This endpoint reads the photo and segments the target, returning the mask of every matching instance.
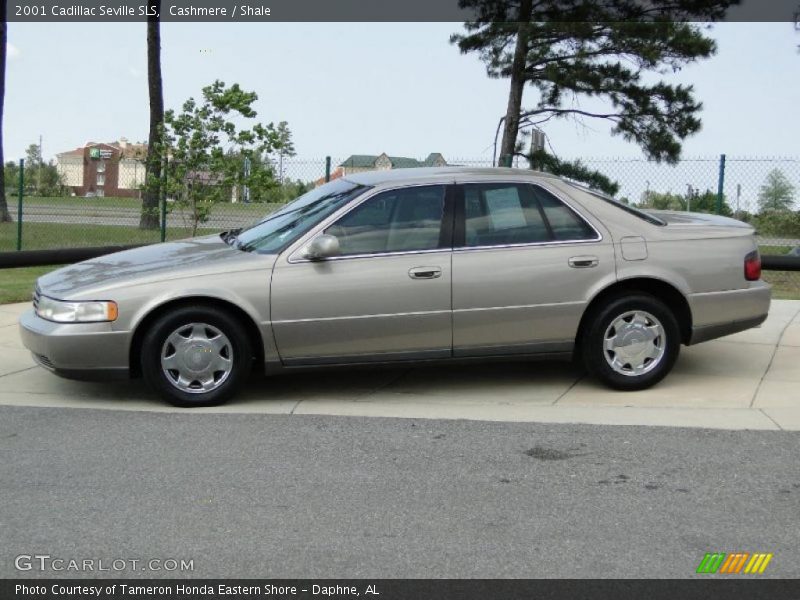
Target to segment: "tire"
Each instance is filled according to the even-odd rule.
[[[170,404],[181,407],[202,407],[219,405],[233,397],[247,379],[253,365],[253,353],[248,335],[241,322],[226,311],[210,307],[183,307],[168,312],[156,319],[144,336],[140,358],[143,376],[148,385]]]
[[[663,302],[646,293],[635,292],[630,295],[612,297],[592,312],[580,340],[582,360],[587,371],[607,385],[615,389],[631,391],[645,389],[659,382],[671,371],[679,354],[681,341],[680,329],[675,315]]]

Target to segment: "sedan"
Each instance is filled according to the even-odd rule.
[[[672,369],[682,345],[691,345],[758,326],[767,318],[771,288],[760,279],[762,266],[751,226],[719,215],[643,211],[562,179],[530,170],[447,168],[362,172],[319,186],[251,227],[111,254],[54,271],[37,280],[32,308],[20,320],[22,339],[40,365],[63,377],[85,379],[141,377],[168,402],[181,406],[212,406],[232,398],[254,370],[265,374],[335,366],[556,358],[577,359],[597,379],[618,390],[639,390],[656,384]]]

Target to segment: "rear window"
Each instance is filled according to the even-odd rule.
[[[571,186],[582,191],[590,194],[595,197],[616,207],[651,224],[659,226],[665,226],[666,222],[652,214],[623,203],[610,196],[589,187],[571,182],[566,182]]]

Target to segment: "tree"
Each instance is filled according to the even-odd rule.
[[[661,193],[653,191],[648,191],[643,194],[639,207],[644,208],[649,208],[657,210],[688,211],[700,213],[719,214],[729,217],[733,216],[733,211],[724,197],[720,212],[717,211],[718,194],[708,189],[703,194],[693,193],[690,197],[671,193]]]
[[[278,145],[279,163],[278,176],[280,181],[283,182],[284,175],[283,172],[283,160],[284,156],[291,157],[296,155],[292,139],[292,134],[286,121],[282,121],[278,123],[276,130],[278,138]]]
[[[715,214],[719,214],[728,217],[732,217],[734,213],[724,196],[722,202],[720,211],[717,210],[718,198],[717,192],[711,190],[707,190],[701,194],[696,193],[692,197],[690,202],[687,207],[692,212]]]
[[[4,185],[13,190],[17,189],[19,185],[19,164],[13,161],[7,161],[4,166]]]
[[[27,167],[34,168],[42,165],[43,162],[41,152],[41,147],[37,144],[30,144],[26,150],[25,166]]]
[[[64,185],[64,181],[62,175],[58,172],[57,165],[52,161],[41,164],[37,171],[38,174],[34,190],[34,194],[38,196],[50,197],[63,196],[68,195],[68,187]]]
[[[159,225],[158,205],[161,194],[161,185],[163,150],[162,136],[164,121],[163,87],[161,70],[160,23],[160,13],[161,5],[160,1],[150,2],[147,20],[147,49],[149,105],[150,113],[149,120],[148,151],[145,166],[145,184],[143,192],[142,209],[140,229],[156,229]]]
[[[0,164],[4,164],[3,151],[3,123],[4,109],[5,77],[7,54],[7,2],[0,2]],[[0,222],[10,222],[12,219],[8,209],[5,192],[5,168],[0,171]]]
[[[686,211],[686,202],[685,198],[679,195],[670,193],[661,193],[653,191],[646,191],[643,195],[639,205],[642,208],[648,208],[657,210]]]
[[[180,113],[170,110],[165,113],[164,150],[170,158],[167,164],[167,193],[176,199],[179,205],[188,209],[191,219],[192,235],[196,234],[199,224],[206,221],[215,203],[230,201],[243,185],[262,191],[276,185],[271,167],[267,168],[259,157],[275,152],[281,142],[276,128],[272,123],[265,125],[256,122],[251,128],[238,127],[237,123],[254,120],[258,116],[252,105],[257,99],[257,93],[242,90],[237,83],[227,87],[224,82],[216,81],[202,90],[202,101],[198,102],[191,98],[184,103]],[[250,161],[251,169],[246,171],[243,164],[245,159]]]
[[[619,190],[619,184],[600,172],[589,168],[579,160],[571,161],[565,161],[543,150],[538,150],[530,153],[527,157],[531,168],[547,172],[583,183],[613,197]]]
[[[765,182],[761,187],[759,193],[759,204],[762,212],[769,211],[790,211],[793,209],[795,188],[782,171],[778,169],[774,169],[768,175]]]
[[[457,43],[462,53],[477,52],[486,65],[489,77],[510,79],[510,86],[500,153],[502,164],[510,164],[521,122],[538,126],[552,119],[568,117],[602,119],[613,123],[612,133],[639,144],[648,158],[675,163],[680,156],[681,140],[701,129],[697,114],[702,106],[694,97],[693,86],[670,85],[662,81],[651,83],[650,73],[661,74],[714,54],[716,45],[695,21],[714,21],[723,17],[728,7],[740,0],[656,0],[646,3],[635,0],[494,0],[459,0],[460,7],[474,10],[475,20],[465,22],[465,33],[451,35],[451,42]],[[523,91],[527,83],[539,92],[538,102],[530,109],[522,109]],[[583,98],[601,100],[610,106],[606,109],[582,109],[578,103]]]

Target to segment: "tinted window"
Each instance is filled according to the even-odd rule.
[[[468,184],[463,186],[465,207],[465,246],[472,247],[520,244],[555,241],[594,239],[597,235],[586,222],[554,196],[541,188],[532,185],[499,183],[495,184]]]
[[[539,187],[533,187],[534,193],[539,200],[551,229],[554,239],[560,241],[593,239],[598,236],[593,229],[580,217],[553,195]]]
[[[335,235],[339,240],[341,255],[347,255],[426,250],[438,248],[443,218],[445,186],[421,186],[383,192],[366,201],[351,211],[326,230],[327,234]]]
[[[464,186],[465,210],[465,239],[467,247],[530,243],[550,240],[547,227],[537,201],[533,195],[529,186],[510,184],[470,184]]]

